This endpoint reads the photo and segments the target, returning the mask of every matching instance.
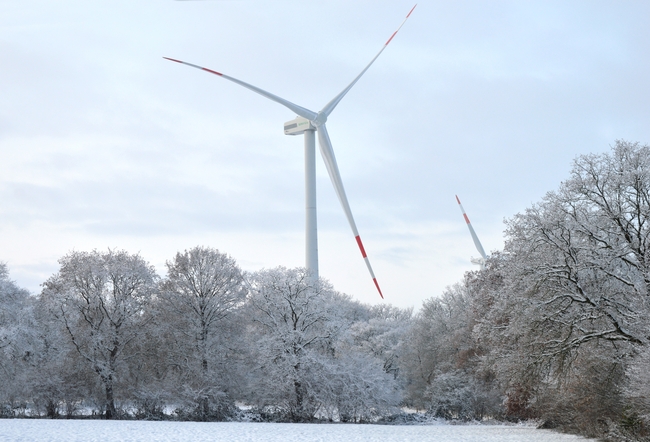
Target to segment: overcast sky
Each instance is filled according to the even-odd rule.
[[[57,260],[70,251],[115,248],[141,254],[165,276],[165,263],[177,252],[198,245],[214,247],[233,256],[244,270],[304,266],[304,176],[302,138],[283,135],[283,123],[296,117],[288,109],[216,76],[162,59],[166,56],[205,66],[246,81],[317,112],[359,73],[403,20],[414,1],[302,0],[173,1],[169,0],[0,0],[0,260],[8,264],[11,278],[34,293],[58,268]],[[641,1],[421,1],[396,38],[329,117],[328,128],[352,210],[386,300],[396,306],[419,308],[423,300],[438,295],[474,267],[469,258],[478,256],[453,195],[458,194],[487,253],[503,248],[503,220],[524,210],[565,179],[576,155],[608,151],[617,139],[650,143],[650,3]],[[380,302],[319,156],[317,160],[320,274],[338,289],[367,304]]]

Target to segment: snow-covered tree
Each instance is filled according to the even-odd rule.
[[[568,368],[581,348],[590,348],[594,345],[609,347],[612,353],[621,356],[631,353],[633,345],[647,345],[648,328],[647,324],[650,254],[650,147],[618,141],[611,154],[581,156],[575,161],[570,179],[564,182],[558,191],[547,194],[542,201],[509,220],[502,272],[505,282],[501,296],[503,307],[512,309],[514,314],[508,314],[508,323],[500,326],[511,336],[515,336],[539,366],[558,374]],[[503,304],[504,299],[509,300],[509,305]]]
[[[406,386],[408,402],[415,407],[427,409],[431,413],[439,417],[464,420],[481,419],[486,416],[495,417],[501,415],[501,395],[492,373],[481,368],[480,361],[485,350],[476,338],[474,327],[482,312],[477,310],[477,292],[472,284],[478,273],[469,273],[464,281],[446,289],[441,297],[427,299],[414,319],[413,326],[410,330],[406,355],[407,359],[404,365],[409,382]]]
[[[63,326],[77,352],[99,378],[104,391],[105,416],[109,419],[116,417],[115,388],[120,375],[125,372],[124,362],[137,356],[128,352],[132,344],[142,336],[142,327],[151,319],[150,306],[156,290],[157,277],[154,268],[137,255],[131,255],[124,251],[109,250],[108,252],[72,252],[60,259],[60,270],[46,281],[41,296],[51,313]]]
[[[638,355],[648,344],[650,334],[648,329],[650,268],[650,147],[619,140],[609,153],[579,156],[575,161],[569,179],[562,183],[557,191],[548,193],[542,201],[507,221],[505,252],[494,256],[485,272],[500,283],[483,290],[482,316],[476,329],[478,337],[489,351],[484,358],[486,365],[496,372],[503,383],[506,394],[506,407],[511,415],[523,417],[540,416],[561,427],[589,434],[596,434],[597,421],[605,419],[618,419],[625,400],[623,396],[626,367],[644,366]]]
[[[321,406],[320,412],[327,417],[345,422],[357,422],[370,421],[395,412],[402,399],[402,383],[406,381],[400,375],[401,360],[405,338],[410,325],[411,309],[401,309],[385,304],[374,306],[363,305],[346,296],[336,295],[335,301],[337,308],[335,320],[340,322],[341,326],[334,339],[330,341],[327,350],[314,365],[313,371],[318,371],[320,375],[319,391],[316,396]]]
[[[8,269],[5,263],[0,262],[0,416],[14,416],[13,409],[26,402],[29,392],[29,372],[35,353],[35,322],[33,316],[33,303],[28,291],[20,288],[9,277]]]
[[[382,358],[367,354],[354,344],[352,328],[356,320],[367,320],[370,316],[369,309],[336,292],[324,281],[313,282],[305,269],[288,269],[280,267],[255,273],[250,278],[251,293],[249,299],[250,314],[253,320],[249,334],[254,350],[254,359],[251,384],[252,392],[251,399],[261,407],[268,406],[286,414],[286,419],[294,421],[308,420],[318,416],[354,421],[369,419],[394,408],[399,401],[394,373],[386,373],[381,345],[374,343]]]
[[[254,328],[252,332],[257,356],[254,384],[258,394],[258,404],[278,406],[285,410],[291,419],[297,421],[311,419],[318,410],[319,405],[314,399],[308,370],[313,358],[318,359],[317,353],[321,348],[330,347],[330,342],[337,333],[341,324],[333,320],[336,316],[333,291],[323,284],[313,282],[304,269],[288,269],[281,267],[275,269],[260,271],[250,277],[251,293],[249,299]]]
[[[178,383],[183,387],[182,395],[188,395],[190,401],[198,401],[198,417],[205,419],[222,418],[228,403],[227,393],[237,375],[233,362],[240,351],[236,344],[240,332],[234,331],[240,325],[228,318],[243,303],[247,293],[242,272],[233,258],[212,248],[196,247],[177,254],[172,262],[167,262],[168,275],[161,283],[161,321],[175,344],[171,346],[172,363],[179,369]]]
[[[629,381],[625,391],[626,395],[631,401],[635,408],[635,412],[644,420],[646,425],[650,425],[650,347],[646,346],[638,351],[640,352],[628,366],[627,374]]]
[[[384,371],[391,374],[396,380],[399,375],[405,338],[412,324],[412,309],[402,309],[386,304],[381,304],[369,308],[367,318],[354,321],[345,337],[351,340],[351,344],[357,351],[382,361]]]

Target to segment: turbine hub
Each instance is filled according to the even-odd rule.
[[[312,124],[317,127],[318,127],[326,123],[327,119],[327,115],[320,111],[314,120],[312,120]]]

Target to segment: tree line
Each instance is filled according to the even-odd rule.
[[[59,260],[59,271],[44,282],[41,293],[32,295],[10,280],[6,264],[0,268],[0,415],[78,416],[84,409],[105,418],[220,420],[241,419],[293,421],[327,420],[353,422],[418,420],[423,415],[403,413],[406,407],[440,418],[463,420],[536,420],[544,427],[619,440],[647,437],[650,406],[649,298],[650,270],[650,147],[620,140],[607,154],[578,156],[567,180],[535,204],[506,221],[504,250],[492,253],[482,271],[468,272],[462,281],[425,301],[417,312],[388,305],[367,306],[335,290],[326,280],[313,281],[304,269],[274,268],[245,274],[230,255],[204,246],[180,252],[166,264],[167,274],[161,278],[142,257],[117,250],[70,253]]]
[[[245,275],[232,257],[213,248],[196,247],[178,254],[166,263],[167,275],[161,279],[143,257],[118,250],[70,253],[59,260],[60,270],[43,283],[40,295],[32,296],[9,279],[6,265],[0,265],[1,326],[0,331],[1,366],[0,413],[6,417],[34,415],[53,417],[73,417],[89,413],[108,419],[121,418],[211,420],[250,418],[299,422],[323,419],[351,422],[368,421],[395,411],[400,403],[399,385],[390,363],[400,342],[388,334],[400,335],[409,323],[412,312],[387,306],[369,307],[335,291],[326,281],[314,281],[304,269],[274,268]],[[241,410],[243,404],[255,410],[244,417]]]

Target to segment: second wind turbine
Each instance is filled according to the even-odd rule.
[[[342,99],[381,54],[406,21],[416,7],[414,6],[399,27],[391,36],[381,49],[355,79],[341,92],[337,95],[318,112],[314,112],[252,85],[214,70],[171,58],[163,57],[168,60],[187,65],[210,73],[231,81],[257,93],[288,108],[298,115],[296,119],[285,123],[284,129],[286,135],[295,135],[304,134],[305,142],[306,218],[306,268],[310,276],[314,281],[318,281],[318,258],[316,204],[315,149],[315,133],[318,133],[320,151],[336,193],[352,230],[354,236],[376,288],[383,299],[383,295],[367,256],[351,211],[343,185],[330,139],[325,124],[328,117]]]

